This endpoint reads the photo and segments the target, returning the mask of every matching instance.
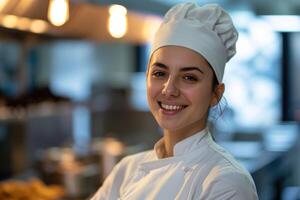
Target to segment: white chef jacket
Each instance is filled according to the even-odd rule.
[[[101,187],[91,200],[230,200],[254,200],[258,199],[254,182],[249,173],[226,151],[214,142],[207,128],[181,141],[174,146],[174,157],[161,158],[164,152],[164,142],[163,138],[156,143],[153,150],[140,153],[128,156],[121,160],[114,168]]]

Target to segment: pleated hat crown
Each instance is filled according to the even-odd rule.
[[[217,4],[209,4],[201,6],[195,3],[183,3],[174,6],[167,12],[161,25],[156,33],[152,44],[151,55],[158,49],[164,46],[174,45],[189,48],[199,53],[206,59],[213,69],[220,84],[222,82],[225,66],[228,61],[236,54],[236,44],[238,37],[238,33],[228,13]]]

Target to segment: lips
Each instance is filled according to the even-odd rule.
[[[183,105],[175,104],[166,103],[158,102],[159,105],[162,110],[165,114],[175,114],[181,111],[187,107],[187,105]]]

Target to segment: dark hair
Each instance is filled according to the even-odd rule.
[[[219,81],[218,81],[216,76],[214,72],[213,74],[213,78],[212,82],[213,80],[212,85],[213,87],[212,88],[213,93],[219,84]]]

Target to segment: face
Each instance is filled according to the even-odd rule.
[[[187,48],[175,46],[167,46],[156,50],[153,54],[148,67],[147,78],[147,97],[149,106],[152,113],[159,125],[165,130],[172,132],[180,132],[184,134],[189,135],[205,128],[209,107],[212,106],[218,102],[218,98],[213,91],[213,71],[207,61],[199,54]]]

